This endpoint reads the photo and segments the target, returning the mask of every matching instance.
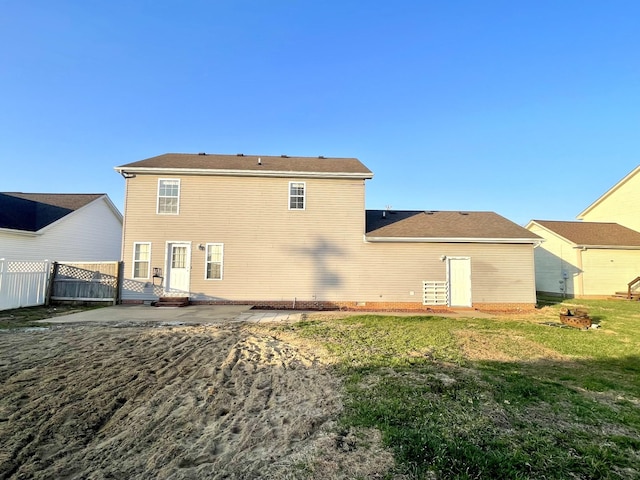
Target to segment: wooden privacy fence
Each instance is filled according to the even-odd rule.
[[[51,276],[49,301],[99,302],[111,302],[115,305],[120,302],[120,283],[122,275],[122,262],[85,262],[63,263],[54,262]]]
[[[23,261],[9,261],[4,259],[0,259],[0,310],[4,310],[25,307],[40,305],[45,304],[50,273],[50,261],[35,262]]]

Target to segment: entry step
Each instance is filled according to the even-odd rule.
[[[158,307],[184,307],[189,305],[189,297],[160,297],[157,301],[152,303],[153,306]]]

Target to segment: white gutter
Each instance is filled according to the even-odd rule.
[[[510,244],[539,244],[542,239],[524,238],[484,238],[462,237],[370,237],[365,235],[365,241],[372,243],[487,243]]]
[[[113,168],[120,173],[124,172],[128,173],[155,174],[168,175],[166,174],[182,175],[180,174],[203,175],[230,176],[257,177],[315,178],[332,178],[355,179],[369,179],[373,178],[373,173],[322,172],[279,171],[267,170],[237,170],[215,169],[179,168],[171,167],[173,168],[121,167]]]

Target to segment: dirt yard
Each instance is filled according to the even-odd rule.
[[[180,326],[136,325],[119,326],[101,325],[64,325],[43,329],[1,330],[0,336],[0,478],[182,479],[381,478],[394,463],[390,453],[382,448],[376,431],[340,431],[334,422],[341,410],[340,385],[317,352],[312,353],[270,337],[258,329],[241,324]]]

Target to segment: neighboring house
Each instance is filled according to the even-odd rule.
[[[616,223],[594,222],[533,220],[525,227],[530,231],[544,238],[545,242],[535,250],[536,288],[540,293],[560,294],[572,297],[599,297],[612,295],[616,292],[623,292],[627,290],[629,282],[640,275],[640,233]]]
[[[638,166],[582,212],[576,217],[580,220],[587,222],[614,222],[640,232],[640,166]]]
[[[0,194],[0,258],[13,261],[118,261],[121,255],[122,229],[122,216],[106,194],[60,194],[4,192]]]
[[[167,154],[116,167],[126,180],[125,225],[123,240],[124,282],[122,297],[125,302],[153,301],[161,296],[186,295],[195,303],[239,303],[273,307],[375,309],[423,309],[432,305],[495,308],[532,308],[535,304],[533,247],[541,238],[497,214],[487,212],[365,211],[365,181],[374,175],[356,158],[344,158],[191,154]]]
[[[617,292],[627,292],[631,282],[631,289],[637,293],[640,285],[632,282],[640,276],[640,165],[626,176],[577,216],[581,222],[532,220],[525,228],[545,238],[545,242],[535,250],[536,274],[536,287],[538,292],[580,297],[603,297],[613,295]]]

